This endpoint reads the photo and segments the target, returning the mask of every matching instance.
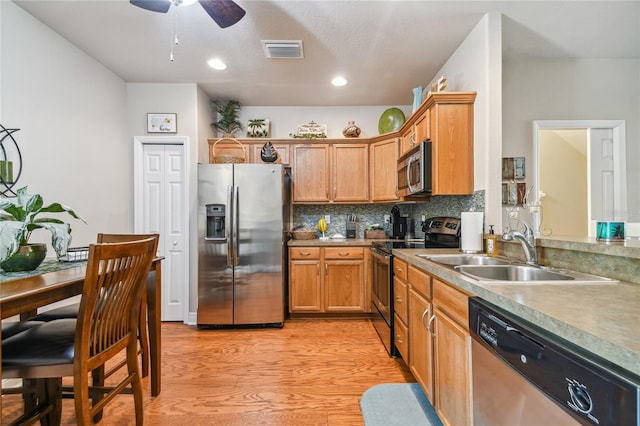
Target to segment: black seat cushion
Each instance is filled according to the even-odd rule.
[[[5,339],[15,335],[32,327],[43,323],[39,321],[28,320],[30,321],[18,321],[12,322],[2,321],[2,339]]]
[[[73,362],[74,354],[74,345],[76,325],[76,319],[62,319],[39,324],[11,337],[2,340],[2,368],[8,367],[67,364]]]
[[[74,304],[68,305],[57,308],[47,311],[41,313],[30,319],[36,321],[51,321],[61,319],[77,318],[78,313],[79,309],[79,302]]]

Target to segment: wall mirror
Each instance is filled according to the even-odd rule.
[[[540,230],[542,235],[565,236],[595,236],[595,221],[611,220],[627,221],[627,177],[625,147],[625,122],[621,120],[569,120],[563,121],[535,120],[533,124],[533,194],[535,199],[542,206],[542,215],[534,225]]]

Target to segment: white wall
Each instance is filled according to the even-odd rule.
[[[22,129],[15,134],[22,154],[23,170],[17,187],[28,185],[30,193],[41,193],[46,203],[57,201],[73,207],[87,220],[88,226],[65,215],[59,217],[72,223],[73,246],[86,245],[94,241],[98,232],[129,232],[133,225],[131,143],[127,132],[126,105],[126,91],[124,81],[11,2],[1,1],[1,39],[0,122],[6,127]],[[33,242],[50,242],[50,234],[39,230],[32,237]],[[55,256],[53,250],[49,247],[49,256]]]
[[[291,133],[296,133],[298,125],[313,122],[327,125],[327,138],[344,138],[342,131],[347,125],[349,121],[354,121],[361,129],[361,137],[371,137],[379,135],[378,128],[378,122],[381,115],[387,108],[394,107],[400,108],[405,114],[406,118],[410,117],[412,105],[392,105],[390,106],[351,106],[317,107],[295,106],[278,107],[274,106],[268,107],[243,106],[240,111],[240,119],[243,124],[244,131],[246,131],[246,125],[249,119],[264,118],[269,119],[271,124],[271,138],[289,138]],[[408,92],[407,97],[408,104],[412,103],[413,95]],[[243,132],[236,136],[242,136]]]
[[[447,79],[447,91],[477,91],[474,109],[474,190],[485,190],[485,229],[488,233],[488,225],[495,225],[494,229],[501,229],[501,189],[500,182],[502,127],[502,88],[501,84],[502,54],[502,19],[499,13],[490,13],[485,15],[433,78],[425,87],[430,87],[443,74]]]
[[[640,218],[640,189],[634,182],[640,182],[640,59],[576,59],[542,60],[538,58],[505,58],[503,62],[503,85],[504,103],[503,126],[503,153],[504,157],[525,156],[528,168],[532,165],[532,138],[533,120],[616,120],[621,119],[626,121],[626,145],[628,202],[629,220],[637,222]],[[531,168],[527,172],[527,184],[532,185]]]

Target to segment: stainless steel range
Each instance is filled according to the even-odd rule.
[[[425,221],[422,229],[425,234],[424,240],[373,241],[371,249],[372,255],[372,310],[371,321],[390,356],[397,356],[398,353],[394,343],[393,274],[393,249],[410,248],[451,249],[460,247],[460,219],[447,217],[434,217]]]

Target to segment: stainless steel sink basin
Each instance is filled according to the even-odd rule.
[[[453,254],[418,254],[418,256],[443,265],[451,266],[470,265],[506,265],[511,264],[509,260],[491,257],[480,254],[469,254],[455,253]]]
[[[492,265],[488,266],[472,265],[464,265],[456,266],[455,270],[474,279],[488,283],[541,283],[554,283],[558,284],[567,283],[574,283],[587,284],[602,283],[602,284],[619,282],[616,280],[607,278],[574,271],[562,270],[551,270],[548,268],[525,265]]]
[[[512,281],[546,281],[571,280],[576,279],[571,276],[546,270],[532,266],[520,265],[507,265],[481,266],[463,265],[455,268],[461,273],[476,279],[483,280]]]

